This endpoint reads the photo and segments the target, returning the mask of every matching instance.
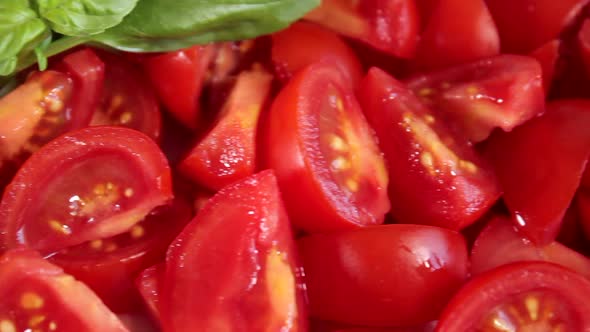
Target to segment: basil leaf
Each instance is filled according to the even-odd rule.
[[[36,0],[38,12],[49,24],[53,30],[64,35],[73,36],[86,36],[100,33],[120,23],[126,15],[130,13],[136,5],[139,0]]]
[[[14,72],[18,64],[18,59],[25,54],[29,53],[44,39],[50,35],[50,31],[43,21],[38,17],[36,12],[30,8],[28,0],[2,0],[0,3],[0,76],[10,75]]]
[[[320,0],[218,0],[214,1],[192,0],[141,0],[130,14],[124,18],[122,23],[108,30],[104,33],[93,37],[97,41],[118,49],[137,52],[166,51],[175,50],[193,45],[217,41],[246,39],[273,32],[284,28],[310,10],[319,5]]]

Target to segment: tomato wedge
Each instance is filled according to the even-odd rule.
[[[538,60],[541,66],[543,75],[542,73],[544,92],[548,93],[551,87],[555,74],[556,68],[560,55],[560,48],[562,44],[561,40],[555,39],[544,44],[529,54]]]
[[[440,317],[436,332],[471,331],[492,331],[500,329],[518,331],[590,331],[590,281],[584,277],[558,265],[542,262],[514,263],[497,268],[475,277],[460,290],[449,303]]]
[[[188,202],[178,197],[170,206],[163,206],[150,213],[145,219],[135,225],[127,232],[109,238],[97,239],[72,247],[67,248],[50,257],[51,262],[61,267],[69,274],[83,282],[95,292],[112,311],[119,312],[128,312],[134,310],[142,302],[135,287],[135,279],[141,271],[163,260],[168,246],[192,217],[192,211]]]
[[[413,326],[427,323],[436,318],[446,303],[467,278],[468,268],[467,248],[463,238],[458,232],[431,226],[399,224],[377,226],[347,231],[310,235],[299,239],[297,243],[305,274],[309,301],[310,315],[315,318],[362,326]]]
[[[218,190],[231,183],[253,174],[256,167],[256,148],[258,121],[261,112],[266,103],[271,91],[272,75],[262,69],[241,72],[212,129],[202,138],[196,144],[178,166],[179,171],[188,178],[212,190]]]
[[[89,241],[116,235],[129,230],[155,207],[167,203],[172,197],[170,172],[166,159],[154,142],[142,133],[122,127],[90,127],[61,136],[46,145],[29,158],[6,189],[0,205],[0,250],[23,245],[40,251],[46,254]]]
[[[293,24],[288,28],[272,35],[272,59],[275,67],[275,71],[281,80],[286,81],[292,77],[294,73],[316,62],[323,60],[334,61],[342,70],[347,75],[347,79],[353,86],[357,86],[362,78],[363,72],[362,67],[353,50],[335,33],[316,24],[301,21]],[[305,44],[305,49],[300,47]]]
[[[281,91],[271,106],[267,141],[268,167],[275,169],[292,223],[297,227],[308,232],[315,232],[354,228],[382,223],[389,208],[386,190],[388,181],[385,165],[374,136],[364,117],[350,85],[345,82],[345,77],[336,65],[321,62],[314,64],[299,72]]]
[[[562,219],[580,183],[590,152],[590,102],[583,100],[562,100],[548,103],[546,114],[530,121],[509,133],[497,133],[491,137],[486,147],[486,155],[493,165],[504,192],[504,201],[511,212],[516,226],[534,242],[540,245],[550,243],[557,236]]]
[[[419,68],[438,68],[463,63],[500,54],[500,41],[497,29],[484,0],[440,0],[435,3],[430,3],[433,7],[430,11],[429,19],[418,44],[417,53],[413,63]]]
[[[92,119],[91,125],[119,125],[140,131],[157,141],[160,135],[161,127],[161,116],[157,99],[152,87],[139,66],[117,54],[106,52],[101,52],[100,57],[106,64],[104,87],[101,101]]]
[[[499,127],[506,131],[510,131],[514,128],[544,111],[544,92],[542,84],[542,70],[539,64],[534,58],[530,57],[511,55],[500,55],[412,77],[404,82],[423,102],[435,109],[442,112],[452,127],[463,133],[473,142],[479,142],[487,138],[493,129]]]
[[[365,0],[361,1],[347,0],[322,0],[320,6],[305,16],[306,19],[327,27],[343,35],[360,40],[380,50],[399,57],[410,58],[414,55],[418,38],[418,34],[420,26],[418,10],[414,0]]]
[[[450,129],[439,119],[404,85],[380,69],[371,68],[361,84],[358,95],[365,114],[379,137],[379,142],[388,163],[390,177],[389,196],[392,205],[391,214],[398,221],[404,223],[429,224],[458,230],[472,224],[490,208],[501,194],[498,185],[491,168],[479,157],[474,149],[463,137],[454,136]]]
[[[160,263],[148,268],[141,272],[136,280],[136,286],[144,302],[153,318],[158,322],[161,322],[160,295],[163,287],[161,283],[164,277],[165,270],[166,268],[164,263]]]
[[[305,331],[307,327],[302,289],[298,275],[293,241],[289,223],[282,203],[276,179],[272,171],[264,171],[222,189],[213,197],[170,246],[167,256],[160,306],[164,331],[194,331],[196,326],[203,330],[234,331]]]
[[[118,319],[85,285],[66,274],[58,267],[51,264],[41,258],[37,253],[27,250],[14,250],[5,253],[0,259],[0,299],[0,331],[75,331],[102,332],[106,331],[121,332],[128,331]]]
[[[471,254],[471,271],[472,275],[476,275],[499,266],[514,262],[523,261],[542,261],[551,262],[571,269],[586,277],[590,278],[590,259],[579,253],[557,242],[552,242],[546,245],[536,245],[528,240],[517,231],[509,217],[500,216],[496,216],[489,221],[485,229],[480,233],[473,246]]]

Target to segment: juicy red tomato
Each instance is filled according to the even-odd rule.
[[[311,322],[310,331],[313,332],[433,332],[436,326],[436,322],[432,322],[428,324],[422,326],[414,327],[365,327],[355,326],[344,324],[340,324],[331,322],[312,320]]]
[[[542,70],[542,75],[544,91],[548,93],[555,74],[556,67],[560,54],[561,41],[557,39],[548,42],[544,44],[529,54],[538,60],[541,66]]]
[[[82,281],[96,293],[111,310],[118,312],[129,312],[138,306],[141,302],[135,286],[135,279],[141,271],[163,260],[168,246],[192,217],[190,205],[181,199],[176,199],[172,205],[163,207],[151,213],[143,220],[135,225],[127,232],[109,238],[97,239],[72,247],[67,248],[50,257],[50,261],[59,266],[78,280]]]
[[[360,40],[378,49],[399,57],[410,58],[414,55],[420,26],[418,11],[414,0],[366,0],[362,1],[346,0],[323,0],[320,6],[306,15],[306,19],[327,27],[343,35]]]
[[[357,86],[362,78],[362,67],[354,52],[338,35],[331,31],[314,24],[305,22],[297,22],[286,29],[272,35],[272,57],[277,75],[285,81],[291,78],[294,73],[316,62],[323,60],[334,61],[347,76],[347,81],[351,82],[353,86]],[[300,47],[305,44],[305,48]]]
[[[290,225],[280,197],[279,189],[272,171],[264,171],[220,190],[188,225],[171,246],[167,256],[161,303],[164,330],[177,331],[194,331],[196,327],[205,331],[305,331],[307,318],[304,312],[302,286],[299,282],[295,262],[295,254]]]
[[[441,332],[470,331],[497,331],[499,327],[509,331],[590,331],[590,281],[580,275],[560,266],[543,262],[523,262],[510,264],[492,270],[476,277],[464,286],[449,303],[440,317],[436,331]]]
[[[590,167],[587,165],[586,169],[582,177],[582,179],[581,186],[584,188],[590,189]]]
[[[368,326],[410,326],[424,324],[436,318],[448,300],[467,278],[468,268],[468,259],[465,241],[459,233],[437,227],[417,225],[396,224],[378,226],[342,232],[310,235],[298,240],[298,246],[305,273],[309,301],[310,315],[315,318],[344,323]]]
[[[587,73],[590,75],[590,19],[585,19],[578,33],[577,38],[577,45]]]
[[[268,139],[268,166],[275,170],[292,224],[308,232],[326,231],[378,224],[382,223],[389,206],[386,192],[388,177],[383,160],[375,139],[363,115],[350,85],[345,83],[345,79],[336,66],[325,63],[316,63],[299,72],[282,90],[273,103],[270,113]]]
[[[544,111],[544,93],[542,85],[542,70],[538,62],[530,57],[507,55],[502,55],[464,64],[413,77],[405,81],[407,85],[426,104],[442,112],[451,125],[464,134],[473,142],[478,142],[486,139],[494,128],[499,127],[506,131],[510,130]]]
[[[75,331],[102,332],[106,331],[123,332],[128,331],[117,318],[85,285],[66,274],[58,267],[51,264],[44,260],[35,252],[26,250],[13,250],[5,253],[0,259],[0,299],[0,331]]]
[[[44,253],[48,253],[85,242],[116,235],[129,230],[155,207],[165,203],[172,198],[170,172],[166,159],[157,146],[150,138],[139,132],[122,127],[91,127],[63,135],[47,144],[29,158],[6,189],[0,205],[0,250],[24,245]]]
[[[525,261],[542,261],[551,262],[572,269],[580,274],[590,278],[590,260],[583,255],[557,242],[552,242],[546,245],[536,245],[528,240],[516,230],[509,217],[495,216],[488,224],[478,237],[473,246],[471,254],[471,274],[476,275],[499,266],[514,262]]]
[[[359,99],[369,122],[375,130],[387,161],[390,175],[389,196],[392,207],[392,216],[402,223],[430,224],[455,229],[462,229],[475,221],[485,213],[497,199],[500,193],[496,180],[491,170],[479,157],[474,149],[462,138],[453,136],[451,131],[404,85],[379,69],[373,67],[360,85]]]
[[[214,58],[215,50],[213,45],[202,46],[198,45],[189,48],[144,59],[145,68],[157,92],[163,103],[176,119],[189,128],[194,129],[198,128],[200,107],[199,104],[199,99],[203,85],[205,79],[211,62]]]
[[[253,174],[256,166],[256,134],[259,115],[265,105],[271,90],[272,76],[263,69],[241,72],[233,89],[221,111],[213,128],[200,140],[196,144],[179,165],[180,172],[190,179],[213,190],[218,190],[231,183]]]
[[[580,218],[581,224],[587,239],[590,239],[590,193],[586,190],[582,190],[578,192],[576,199],[576,207]]]
[[[161,263],[145,269],[143,272],[142,271],[136,280],[136,286],[144,302],[153,318],[158,322],[161,322],[160,295],[162,291],[162,281],[164,277],[165,269],[165,263]]]
[[[496,55],[500,53],[500,41],[497,29],[484,1],[485,0],[440,0],[433,4],[428,22],[421,36],[414,62],[419,68],[435,68],[458,64]]]
[[[576,192],[590,152],[590,102],[582,100],[563,100],[547,104],[547,114],[530,121],[509,133],[497,133],[490,138],[486,151],[488,158],[493,164],[504,192],[504,201],[514,217],[515,224],[525,235],[538,244],[547,244],[554,240],[558,233],[561,221]]]
[[[101,58],[106,62],[105,81],[101,102],[93,117],[91,125],[119,125],[140,131],[157,141],[160,135],[161,127],[161,115],[155,93],[144,74],[136,64],[126,60],[119,55],[106,52],[101,52]]]
[[[497,26],[500,36],[502,48],[504,52],[525,54],[558,37],[562,30],[569,25],[581,11],[587,0],[563,0],[559,1],[551,0],[485,0]]]

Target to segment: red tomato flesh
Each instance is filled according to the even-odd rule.
[[[429,224],[458,230],[472,224],[490,208],[500,195],[500,190],[492,171],[465,139],[455,136],[445,124],[403,84],[379,69],[373,67],[360,85],[359,99],[369,122],[375,130],[387,161],[390,175],[389,196],[392,206],[391,213],[396,220],[403,223]]]

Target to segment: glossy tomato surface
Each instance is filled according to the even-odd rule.
[[[398,222],[435,225],[455,229],[461,229],[473,223],[489,209],[500,195],[500,189],[489,166],[479,157],[473,147],[462,137],[454,135],[441,119],[424,104],[408,88],[388,74],[376,68],[372,68],[364,79],[358,94],[360,102],[369,122],[373,127],[379,139],[380,146],[385,155],[390,176],[389,195],[392,207],[391,214]]]
[[[436,318],[448,300],[467,278],[468,268],[467,248],[464,240],[459,233],[441,228],[431,226],[394,224],[377,226],[356,230],[306,236],[298,240],[298,246],[305,273],[311,316],[319,319],[364,326],[411,326],[424,324]]]
[[[0,207],[0,249],[6,249],[24,245],[47,254],[77,244],[116,235],[129,230],[155,207],[167,203],[172,197],[170,172],[166,159],[157,146],[150,138],[139,132],[122,127],[90,127],[61,136],[46,145],[27,160],[5,191]]]
[[[337,66],[322,62],[308,67],[296,75],[280,92],[271,106],[267,141],[268,167],[275,170],[292,224],[308,232],[326,231],[378,224],[383,222],[385,213],[390,209],[386,193],[388,178],[384,162],[374,136],[363,115],[352,89]]]

